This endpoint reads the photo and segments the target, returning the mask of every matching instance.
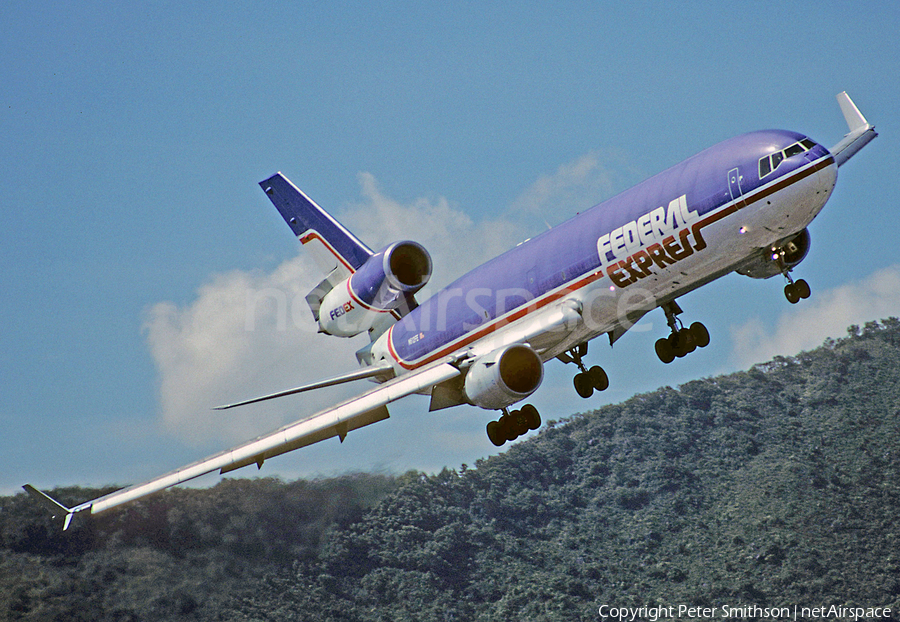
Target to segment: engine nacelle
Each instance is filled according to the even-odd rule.
[[[790,270],[801,262],[808,254],[811,242],[810,235],[807,229],[803,229],[800,233],[789,239],[763,251],[749,262],[737,270],[738,273],[753,278],[764,279],[782,274],[786,270]]]
[[[414,294],[428,282],[432,271],[432,262],[429,254],[420,244],[410,241],[400,241],[392,244],[373,255],[352,275],[332,288],[322,299],[318,309],[318,320],[321,331],[331,335],[349,337],[362,333],[371,327],[378,318],[402,305],[407,294]]]
[[[523,344],[515,344],[501,348],[479,358],[472,364],[465,377],[464,392],[467,399],[474,405],[487,409],[501,409],[511,405],[531,395],[541,384],[543,377],[543,366],[540,357],[530,346]]]

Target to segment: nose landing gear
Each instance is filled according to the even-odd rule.
[[[799,300],[809,298],[811,291],[807,282],[802,279],[794,281],[790,274],[791,270],[803,259],[809,247],[809,234],[805,229],[802,234],[789,242],[784,248],[775,249],[772,256],[787,282],[784,288],[785,298],[792,304],[797,304]],[[798,247],[797,240],[803,240]]]
[[[661,361],[666,364],[671,363],[674,359],[683,357],[699,348],[705,348],[710,342],[710,335],[705,326],[699,322],[695,322],[685,329],[677,316],[683,312],[674,300],[667,303],[661,307],[666,315],[667,323],[673,332],[669,336],[658,340],[655,345],[656,354]]]

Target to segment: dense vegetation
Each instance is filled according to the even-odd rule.
[[[665,388],[555,424],[493,458],[431,476],[411,473],[395,478],[360,474],[326,481],[227,480],[210,490],[172,490],[76,527],[66,534],[24,495],[0,499],[0,616],[13,620],[530,620],[599,620],[598,606],[707,605],[814,606],[829,605],[890,606],[896,619],[900,608],[900,320],[851,327],[848,337],[792,358],[779,358],[745,372]],[[97,495],[101,490],[61,489],[53,493],[69,505]]]

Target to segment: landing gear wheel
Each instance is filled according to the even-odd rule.
[[[600,366],[593,366],[586,372],[594,389],[598,391],[605,391],[609,386],[609,378],[605,371]]]
[[[594,388],[593,383],[587,372],[577,373],[574,379],[574,387],[579,396],[583,398],[589,398],[593,394]]]
[[[706,327],[701,322],[694,322],[688,329],[693,337],[695,343],[698,348],[705,348],[710,342],[710,336]]]
[[[503,415],[499,421],[505,436],[506,441],[514,441],[519,435],[517,432],[515,422],[511,415]]]
[[[512,426],[517,436],[521,436],[525,434],[529,431],[529,420],[526,414],[522,410],[517,410],[510,414]]]
[[[487,424],[486,430],[489,439],[496,447],[502,446],[506,441],[506,435],[499,421],[492,421]]]
[[[665,364],[671,363],[675,358],[675,353],[671,345],[669,338],[661,338],[656,341],[655,348],[658,358]]]
[[[799,279],[794,283],[794,287],[795,287],[800,299],[806,299],[810,297],[811,293],[810,287],[807,282],[803,279]]]
[[[686,329],[681,331],[683,336],[684,344],[685,355],[692,353],[698,348],[697,342],[693,333],[689,330]]]
[[[689,331],[683,329],[669,336],[669,342],[676,357],[682,358],[696,349],[693,338]]]
[[[542,422],[539,413],[535,407],[530,404],[526,404],[521,410],[522,413],[526,418],[528,422],[528,426],[530,430],[536,430],[540,428]]]
[[[801,298],[800,293],[801,293],[798,289],[796,283],[790,283],[785,286],[784,291],[785,296],[789,303],[793,304],[797,304]]]

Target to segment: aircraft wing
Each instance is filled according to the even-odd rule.
[[[161,490],[216,471],[223,474],[251,464],[261,466],[264,460],[337,435],[342,441],[349,431],[388,418],[386,404],[460,375],[461,371],[450,362],[443,361],[395,378],[362,394],[237,447],[181,468],[142,484],[128,487],[74,507],[68,508],[30,485],[23,486],[26,491],[53,512],[54,516],[65,514],[64,530],[68,528],[75,514],[89,510],[91,514],[98,513]]]

